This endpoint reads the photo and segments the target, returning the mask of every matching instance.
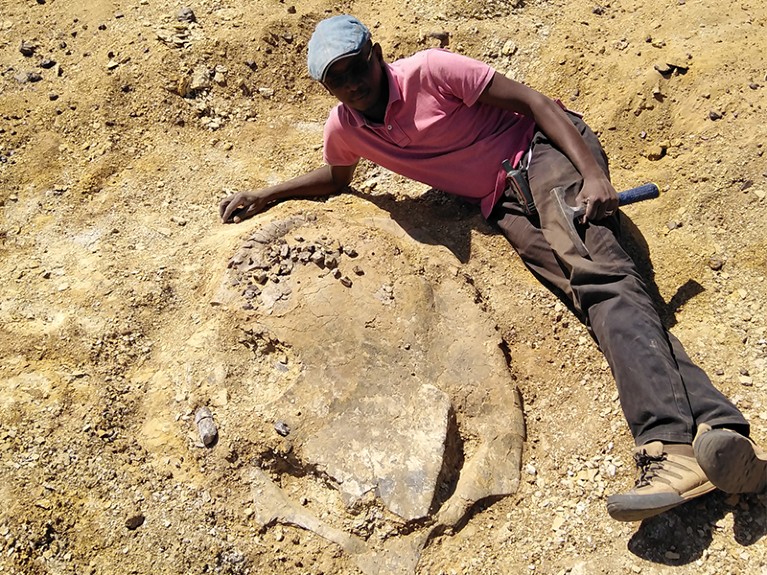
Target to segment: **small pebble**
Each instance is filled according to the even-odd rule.
[[[23,56],[27,57],[31,57],[35,52],[37,48],[35,45],[25,41],[23,41],[20,46],[19,50]]]
[[[196,16],[193,11],[190,7],[182,7],[177,14],[177,21],[182,22],[192,23],[197,21]]]
[[[142,525],[145,521],[145,516],[142,514],[137,514],[128,518],[125,523],[127,529],[131,530],[135,530]]]
[[[290,429],[289,425],[285,422],[280,420],[274,423],[274,429],[280,436],[285,437],[290,434]]]
[[[725,261],[719,256],[712,256],[708,262],[709,268],[717,272],[723,268]]]
[[[200,407],[195,414],[195,421],[203,444],[207,447],[213,446],[218,436],[218,432],[211,411],[206,407]]]

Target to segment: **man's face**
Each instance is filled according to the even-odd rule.
[[[382,73],[380,45],[375,44],[367,47],[359,54],[338,60],[329,69],[325,77],[324,86],[342,103],[354,109],[363,113],[374,108],[381,98],[387,96],[382,93]]]

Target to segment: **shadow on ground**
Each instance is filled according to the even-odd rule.
[[[744,547],[752,545],[762,539],[767,532],[767,509],[758,496],[729,496],[720,492],[716,492],[663,514],[643,521],[637,531],[628,542],[629,551],[642,559],[663,565],[678,566],[689,564],[703,557],[705,551],[711,544],[714,531],[727,529],[731,522],[735,541]]]
[[[632,257],[641,275],[645,280],[649,292],[667,330],[677,324],[676,312],[689,301],[704,291],[703,286],[691,278],[677,289],[676,293],[666,303],[661,295],[655,280],[654,268],[647,243],[638,227],[626,214],[622,212],[621,223],[621,240],[625,250]]]
[[[501,234],[499,230],[490,225],[481,215],[478,207],[462,199],[432,189],[416,198],[397,198],[390,193],[374,195],[353,190],[353,194],[372,203],[390,213],[391,217],[416,241],[429,245],[442,245],[448,248],[461,263],[467,263],[471,256],[471,229],[487,235]],[[624,248],[636,263],[638,270],[645,281],[649,292],[664,325],[669,329],[677,323],[676,312],[689,301],[704,291],[703,286],[691,278],[678,288],[675,294],[666,303],[655,282],[654,268],[647,242],[638,227],[625,213],[621,213],[621,241]],[[557,294],[562,301],[577,315],[565,298]],[[510,248],[509,253],[515,253]]]
[[[387,193],[374,195],[353,190],[353,194],[372,203],[381,209],[387,211],[396,222],[416,241],[424,244],[445,246],[462,263],[467,263],[471,255],[471,230],[475,229],[486,235],[499,233],[483,219],[478,207],[460,198],[452,196],[436,190],[430,190],[415,198],[397,198],[392,194]]]

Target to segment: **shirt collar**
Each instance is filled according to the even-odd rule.
[[[402,97],[400,86],[394,68],[388,63],[384,62],[383,68],[388,78],[388,84],[389,94],[384,123],[386,123],[386,117],[388,116],[393,103],[400,101]],[[359,112],[346,105],[341,104],[344,109],[349,113],[350,118],[350,122],[354,127],[371,126],[377,125],[370,122]]]

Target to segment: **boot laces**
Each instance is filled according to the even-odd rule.
[[[634,454],[634,459],[639,470],[639,474],[635,486],[636,488],[648,486],[663,468],[663,463],[667,458],[666,452],[658,456],[649,455],[645,450],[640,453]]]

